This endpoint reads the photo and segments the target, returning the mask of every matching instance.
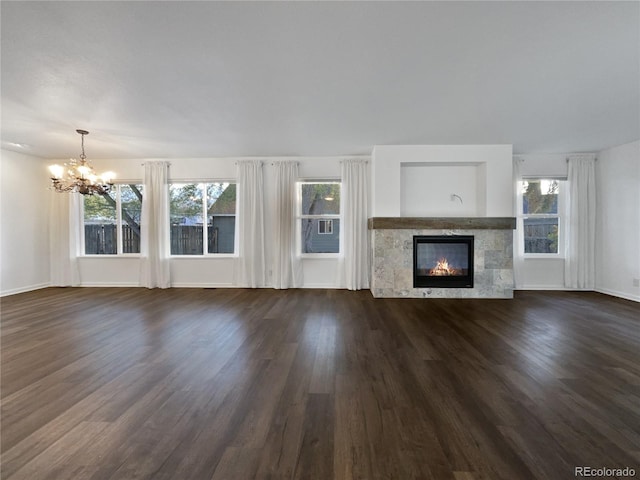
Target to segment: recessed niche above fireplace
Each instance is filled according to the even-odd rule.
[[[400,172],[401,190],[400,216],[408,217],[449,216],[461,217],[482,216],[486,214],[485,176],[486,168],[485,164],[461,163],[450,164],[449,163],[415,163],[401,164]]]
[[[440,288],[474,288],[474,237],[463,235],[440,236],[418,235],[413,237],[413,288],[435,287]]]

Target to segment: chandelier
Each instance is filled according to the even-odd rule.
[[[82,152],[80,156],[80,160],[72,159],[63,166],[59,165],[51,165],[49,169],[52,175],[51,179],[52,183],[51,188],[58,192],[77,192],[83,195],[108,194],[113,186],[113,179],[116,175],[112,172],[106,172],[99,176],[95,174],[93,167],[86,161],[86,157],[84,149],[84,136],[89,134],[89,131],[79,129],[75,131],[82,136]]]

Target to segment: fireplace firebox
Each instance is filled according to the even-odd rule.
[[[451,288],[473,288],[474,276],[473,266],[474,250],[474,236],[456,236],[413,236],[413,260],[414,288],[428,287]]]

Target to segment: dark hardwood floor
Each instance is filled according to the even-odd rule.
[[[572,479],[575,466],[633,468],[640,479],[640,304],[593,293],[517,292],[514,300],[373,299],[369,292],[314,290],[170,289],[54,288],[2,298],[1,416],[2,479],[181,479],[382,479],[487,480]]]

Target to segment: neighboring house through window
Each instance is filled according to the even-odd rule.
[[[236,201],[236,184],[225,182],[210,182],[208,183],[174,183],[170,185],[170,225],[171,255],[200,255],[231,254],[235,253]]]
[[[341,211],[340,202],[341,184],[337,181],[306,181],[298,183],[298,224],[299,252],[304,255],[313,254],[337,254],[340,250],[340,229]]]
[[[522,203],[522,209],[524,248],[525,256],[539,257],[544,255],[553,256],[559,256],[561,252],[561,240],[564,234],[563,216],[565,181],[554,179],[530,178],[521,181]]]

